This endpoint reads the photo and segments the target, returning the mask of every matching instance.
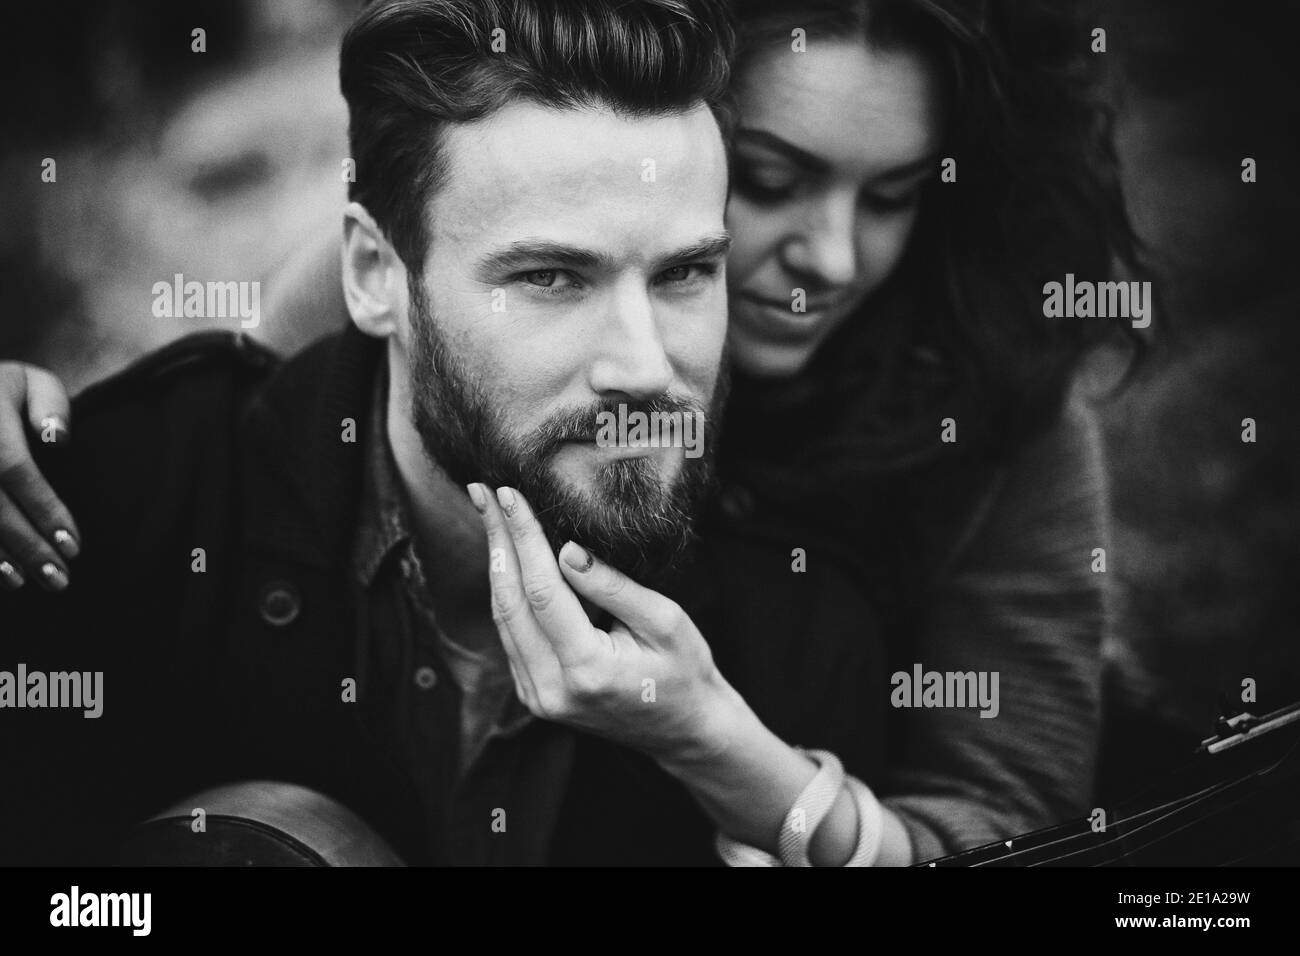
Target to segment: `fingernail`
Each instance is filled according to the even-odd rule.
[[[51,562],[47,562],[41,566],[41,573],[48,587],[55,591],[59,591],[67,587],[68,583],[68,578],[64,571]]]
[[[500,504],[507,515],[513,515],[517,505],[517,501],[514,493],[509,487],[502,487],[497,489],[497,497]]]
[[[585,573],[589,571],[594,563],[594,557],[587,551],[575,542],[568,541],[562,549],[561,554],[566,564],[578,572]]]
[[[477,483],[472,483],[467,486],[468,494],[476,510],[481,514],[485,513],[487,502],[483,486]]]
[[[16,589],[22,587],[24,580],[22,576],[14,565],[7,561],[0,561],[0,577],[3,577],[9,587]]]
[[[68,426],[66,420],[59,416],[46,416],[42,421],[42,441],[46,443],[58,443],[68,435]]]
[[[57,529],[53,535],[53,540],[60,553],[66,558],[70,560],[76,557],[79,553],[79,545],[75,538],[70,532],[65,529]]]

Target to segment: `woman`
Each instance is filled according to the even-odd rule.
[[[835,522],[859,550],[878,556],[879,604],[889,612],[901,659],[939,670],[1000,672],[1003,711],[996,721],[949,709],[906,710],[907,734],[884,800],[907,829],[917,860],[1013,835],[1087,809],[1098,721],[1100,654],[1108,602],[1096,549],[1109,550],[1099,441],[1092,417],[1067,395],[1071,375],[1094,341],[1133,335],[1131,327],[1043,319],[1043,285],[1066,274],[1105,276],[1117,261],[1135,269],[1135,243],[1127,223],[1103,113],[1089,97],[1087,27],[1061,4],[873,3],[764,3],[748,4],[736,82],[740,112],[729,223],[737,239],[729,267],[734,388],[725,432],[732,478],[760,499],[779,502],[806,523]],[[791,289],[805,289],[808,313],[790,313]],[[763,440],[772,433],[805,436],[796,448]],[[803,30],[809,53],[789,55]]]
[[[1069,17],[1036,4],[862,0],[841,3],[746,3],[736,78],[739,113],[729,225],[737,240],[729,266],[734,387],[721,469],[733,511],[743,514],[754,502],[841,537],[875,571],[873,592],[900,658],[940,670],[1001,674],[1000,720],[984,722],[975,709],[938,709],[908,713],[887,780],[871,781],[883,798],[834,772],[834,760],[810,758],[748,720],[722,772],[687,785],[718,823],[727,860],[844,862],[908,863],[1023,832],[1084,811],[1089,794],[1098,721],[1100,650],[1107,608],[1095,554],[1107,544],[1096,428],[1068,397],[1071,378],[1090,344],[1113,331],[1103,325],[1044,318],[1041,288],[1069,273],[1098,278],[1134,256],[1101,112],[1090,100],[1084,67],[1087,31]],[[9,455],[0,550],[10,585],[26,570],[54,590],[66,585],[66,562],[77,548],[76,529],[33,472],[13,409],[37,422],[67,410],[52,382],[33,370],[8,367],[9,421],[0,420],[0,446]],[[510,521],[480,488],[474,495],[494,542],[510,543]],[[793,811],[815,803],[811,821],[791,843]],[[680,640],[698,649],[703,640],[687,621]],[[565,580],[584,597],[585,580],[566,569]],[[602,733],[601,713],[574,721]]]

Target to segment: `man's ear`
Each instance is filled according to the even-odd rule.
[[[349,314],[359,330],[374,337],[385,338],[396,334],[406,314],[407,302],[407,274],[404,264],[367,210],[359,203],[349,202],[344,211],[344,238],[342,250],[342,285]]]

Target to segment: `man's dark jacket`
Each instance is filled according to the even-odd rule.
[[[407,862],[434,859],[411,782],[357,716],[359,704],[345,700],[344,681],[356,675],[355,625],[359,603],[350,568],[375,372],[384,356],[382,344],[349,328],[285,363],[241,334],[205,333],[180,341],[80,395],[73,406],[74,440],[62,451],[42,451],[41,466],[78,519],[83,541],[68,593],[50,596],[30,586],[0,599],[0,670],[104,672],[103,717],[88,720],[78,711],[0,709],[0,863],[63,863],[107,859],[122,830],[197,790],[222,782],[266,778],[305,784],[341,801],[378,829]],[[692,614],[724,673],[771,729],[791,743],[832,749],[851,770],[871,780],[879,766],[887,673],[859,567],[848,550],[756,511],[741,488],[724,490],[703,520],[699,556],[670,591]],[[546,862],[560,864],[713,864],[712,826],[681,787],[645,757],[579,733],[572,771]]]

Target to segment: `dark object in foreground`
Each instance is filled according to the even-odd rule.
[[[1104,807],[1108,820],[1094,814],[1084,820],[1044,829],[1004,842],[991,844],[922,865],[935,866],[1300,866],[1300,706],[1299,702],[1260,717],[1244,712],[1219,721],[1216,735],[1203,741],[1192,758],[1164,782],[1111,811]]]
[[[125,839],[118,862],[124,865],[165,866],[273,866],[296,867],[331,866],[403,866],[401,859],[376,832],[340,803],[305,787],[269,781],[257,781],[214,788],[169,808],[138,827]]]
[[[1300,861],[1300,807],[1295,798],[1300,776],[1300,702],[1261,717],[1244,712],[1220,721],[1218,734],[1203,741],[1192,759],[1166,782],[1117,809],[1113,821],[1093,815],[1081,821],[1053,827],[921,865],[936,866],[986,866],[1294,865]],[[180,803],[136,828],[124,844],[119,862],[129,865],[236,866],[401,866],[403,861],[363,820],[334,800],[303,787],[273,782],[250,782],[215,788]],[[194,832],[199,809],[203,810],[204,830]]]

